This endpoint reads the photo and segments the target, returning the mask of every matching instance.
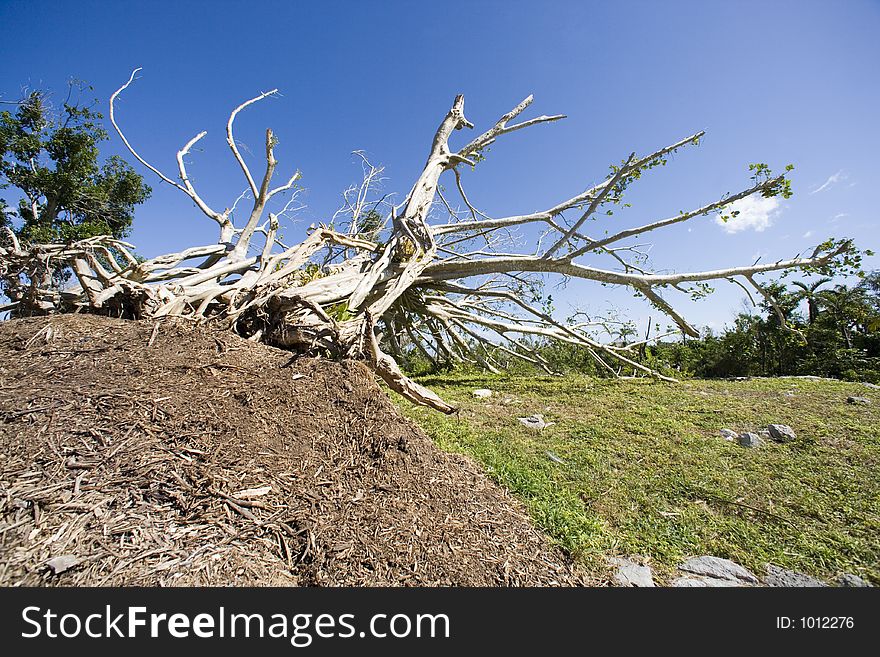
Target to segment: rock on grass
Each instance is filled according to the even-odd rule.
[[[792,441],[796,439],[795,433],[790,426],[781,424],[770,424],[767,428],[772,439],[778,442],[783,443]]]
[[[655,587],[652,571],[650,567],[642,565],[630,559],[616,557],[608,558],[609,565],[616,568],[614,575],[614,580],[619,586],[626,587]]]
[[[785,569],[768,563],[766,567],[767,573],[763,580],[764,586],[773,587],[827,587],[827,584],[815,578],[805,574]]]
[[[737,440],[738,436],[737,432],[726,428],[722,428],[719,433],[724,440],[731,442]]]
[[[846,573],[837,577],[836,582],[840,587],[873,587],[870,583],[858,576]]]
[[[745,586],[744,583],[734,580],[729,580],[710,577],[687,576],[683,576],[674,580],[671,584],[672,587],[680,588],[685,587],[736,587]]]
[[[679,565],[679,571],[695,575],[737,582],[741,585],[752,584],[758,584],[758,578],[742,566],[730,560],[713,556],[702,556],[689,559]]]
[[[743,447],[750,448],[757,448],[763,443],[757,434],[750,432],[745,432],[738,435],[738,444]]]

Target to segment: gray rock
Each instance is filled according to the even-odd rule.
[[[53,574],[57,575],[62,573],[79,564],[81,560],[77,556],[68,554],[52,558],[45,562]]]
[[[613,577],[618,585],[624,587],[655,587],[651,568],[637,563],[629,559],[613,557],[608,559],[608,563],[617,569]]]
[[[778,442],[782,442],[783,443],[795,440],[796,436],[791,427],[787,425],[777,424],[770,424],[767,428],[772,439]]]
[[[842,587],[873,587],[870,583],[858,576],[851,574],[842,574],[835,579],[836,583]]]
[[[490,389],[476,389],[472,391],[472,395],[476,398],[483,399],[491,397],[493,393]]]
[[[811,576],[782,568],[768,563],[766,567],[767,575],[762,582],[769,587],[826,587],[827,584]]]
[[[731,441],[731,442],[736,440],[738,436],[737,432],[726,428],[720,429],[720,434],[723,439],[727,441]]]
[[[743,432],[738,437],[738,444],[743,447],[750,448],[754,448],[758,447],[762,444],[762,440],[757,434],[750,432]]]
[[[733,587],[748,586],[743,582],[709,577],[683,576],[674,580],[671,585],[673,587]]]
[[[754,584],[758,583],[758,578],[742,566],[727,559],[711,556],[702,556],[689,559],[678,566],[679,570],[696,575],[718,579],[733,581],[743,585],[743,583]]]
[[[849,396],[847,399],[847,403],[851,404],[860,405],[871,405],[871,400],[867,398],[863,397],[855,396]]]
[[[868,382],[863,382],[862,385],[869,388],[874,389],[880,389],[880,385]]]
[[[537,430],[541,430],[554,424],[553,422],[545,422],[543,415],[539,414],[535,414],[530,416],[517,418],[524,426]]]

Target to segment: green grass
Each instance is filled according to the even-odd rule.
[[[677,563],[689,556],[710,554],[735,560],[761,575],[767,562],[828,579],[842,572],[856,573],[880,585],[880,392],[852,383],[789,378],[740,381],[689,381],[676,385],[635,379],[618,381],[581,377],[513,377],[451,374],[420,378],[421,382],[461,408],[459,416],[445,416],[394,397],[403,411],[420,424],[441,448],[473,457],[499,482],[523,501],[536,522],[564,549],[599,573],[608,554],[648,556],[661,581],[671,576]],[[790,424],[798,439],[785,445],[769,441],[757,449],[745,449],[720,438],[719,429],[758,430],[770,423]],[[538,412],[557,423],[539,433],[522,426],[516,418]],[[873,398],[871,407],[846,404],[849,394]],[[495,394],[488,400],[473,399],[472,389],[487,387]],[[559,465],[547,456],[548,450],[565,462]]]

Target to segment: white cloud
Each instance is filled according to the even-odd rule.
[[[836,222],[850,215],[848,214],[850,213],[839,213],[835,215],[834,215],[831,220],[832,222]]]
[[[827,189],[833,185],[843,180],[847,179],[847,175],[842,169],[836,173],[830,176],[822,185],[810,192],[811,195],[821,192]]]
[[[805,239],[806,239],[810,238],[813,234],[813,230],[809,230],[805,232],[802,237]]]
[[[722,227],[729,235],[749,229],[761,232],[772,225],[773,221],[781,212],[778,199],[774,197],[766,198],[759,196],[750,196],[731,203],[715,219],[716,223]],[[722,215],[729,217],[727,221],[723,221]],[[733,212],[738,212],[737,216],[733,216]]]

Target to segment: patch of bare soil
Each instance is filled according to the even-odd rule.
[[[564,556],[552,548],[513,499],[487,479],[472,461],[439,451],[421,431],[398,414],[365,367],[357,363],[293,358],[289,353],[181,322],[153,324],[79,315],[0,322],[0,585],[568,585],[585,583]]]

